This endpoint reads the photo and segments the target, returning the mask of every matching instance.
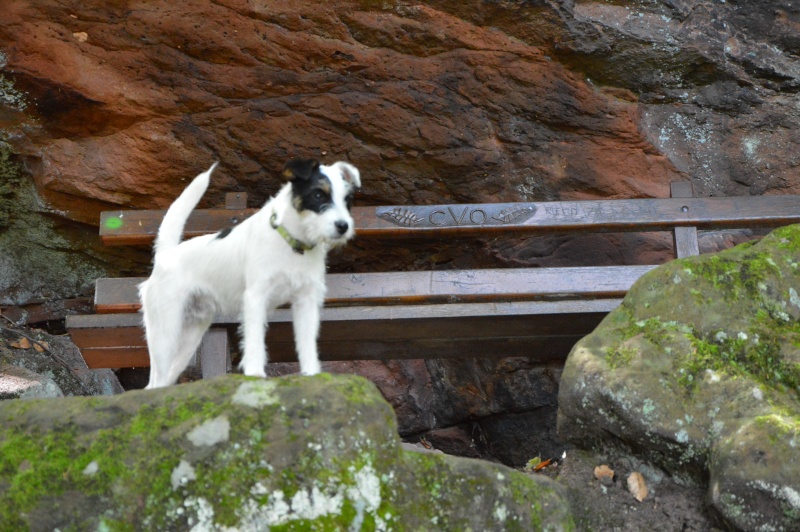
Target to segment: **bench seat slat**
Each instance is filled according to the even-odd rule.
[[[695,227],[699,229],[719,229],[743,227],[771,227],[800,222],[800,196],[796,195],[737,197],[593,200],[548,202],[419,206],[354,207],[353,216],[359,238],[433,237],[459,235],[466,236],[495,235],[499,233],[548,234],[556,232],[609,232],[670,230],[676,227]],[[120,211],[102,212],[100,223],[100,235],[105,245],[147,244],[152,243],[165,210]],[[234,226],[254,213],[257,209],[209,209],[194,211],[187,221],[184,233],[186,238],[216,232],[223,228]]]
[[[582,301],[534,301],[495,303],[420,305],[408,305],[385,307],[350,307],[324,308],[321,314],[323,333],[326,338],[334,340],[378,338],[382,339],[429,338],[453,334],[460,335],[462,330],[468,331],[470,336],[515,335],[529,333],[565,334],[588,333],[598,322],[597,318],[606,314],[620,304],[621,299],[598,299]],[[141,316],[137,313],[74,315],[67,317],[67,325],[76,343],[94,347],[119,345],[140,346],[146,345],[141,324]],[[291,310],[279,309],[270,318],[270,330],[292,324]],[[219,316],[214,319],[214,325],[235,329],[238,323],[235,317]],[[95,331],[114,331],[114,333],[94,338]]]
[[[429,304],[440,302],[454,302],[518,300],[555,298],[568,296],[572,298],[602,298],[623,296],[637,279],[656,267],[652,265],[634,266],[535,268],[403,272],[353,274],[329,274],[327,278],[328,289],[326,306],[358,305]],[[140,307],[137,286],[144,280],[140,278],[103,279],[97,280],[95,296],[95,311],[100,313],[136,312]]]

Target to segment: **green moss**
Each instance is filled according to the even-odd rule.
[[[780,270],[774,261],[770,253],[749,251],[741,257],[724,253],[702,258],[691,263],[691,270],[693,274],[708,281],[728,302],[735,302],[747,297],[760,300],[766,279],[771,275],[780,275]],[[734,249],[740,252],[748,247],[743,244]]]
[[[0,495],[0,523],[15,527],[22,526],[19,515],[34,508],[37,503],[48,496],[58,496],[68,489],[76,489],[89,496],[96,496],[102,499],[115,498],[117,493],[135,492],[152,494],[148,502],[156,502],[172,491],[170,475],[177,462],[174,451],[177,436],[170,429],[191,419],[211,419],[221,410],[219,405],[192,399],[159,407],[143,405],[129,422],[118,428],[98,430],[88,444],[70,426],[55,429],[45,434],[29,433],[9,426],[0,444],[0,475],[11,480],[11,486]],[[131,520],[141,509],[135,501],[126,500],[122,497],[113,505],[121,509],[118,517],[122,523]],[[163,465],[154,475],[145,476],[138,473],[144,465],[156,461]],[[151,508],[155,525],[161,524],[160,509]],[[85,468],[94,462],[98,470],[92,474],[84,474]],[[87,408],[91,407],[92,399],[80,402]]]
[[[710,297],[706,296],[703,292],[695,288],[691,288],[690,292],[696,305],[701,306],[709,304],[712,301]]]
[[[781,337],[764,331],[760,334],[749,335],[742,333],[731,339],[724,331],[719,331],[711,338],[706,338],[693,334],[685,334],[691,343],[692,351],[677,356],[675,365],[678,383],[689,391],[694,389],[704,373],[708,370],[734,377],[742,377],[751,379],[769,388],[785,391],[800,392],[800,365],[784,360],[781,351]]]
[[[796,253],[800,252],[800,223],[779,228],[775,230],[770,234],[770,238],[775,240],[778,248],[785,249],[792,253]]]
[[[69,450],[75,439],[74,433],[66,433],[57,437],[53,434],[41,435],[36,433],[34,438],[24,434],[16,433],[4,439],[0,446],[0,475],[11,478],[11,484],[0,499],[0,530],[26,529],[25,522],[20,518],[20,513],[32,509],[43,495],[49,492],[57,495],[63,492],[63,486],[60,491],[53,490],[51,479],[72,476],[70,469],[72,460]]]
[[[615,311],[618,315],[614,319],[613,331],[618,340],[605,350],[605,360],[611,369],[615,369],[628,366],[636,357],[639,353],[639,349],[633,345],[625,345],[627,341],[641,335],[644,339],[659,348],[663,348],[667,343],[671,335],[677,331],[686,331],[687,327],[673,321],[664,322],[658,317],[654,317],[643,320],[636,320],[629,308],[622,307]]]
[[[767,430],[770,443],[774,445],[780,443],[793,439],[800,440],[800,416],[789,413],[785,412],[775,412],[768,415],[760,416],[755,419],[756,426]]]
[[[605,360],[610,369],[616,369],[628,366],[639,352],[635,347],[619,345],[615,347],[607,349]]]

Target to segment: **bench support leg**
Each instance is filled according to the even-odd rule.
[[[673,231],[673,240],[676,258],[681,258],[699,255],[699,247],[696,227],[675,227]],[[690,198],[694,197],[692,182],[684,181],[682,182],[675,182],[671,183],[671,197],[676,198]]]
[[[200,346],[199,351],[200,364],[203,378],[206,379],[226,374],[230,365],[230,354],[228,340],[228,331],[224,328],[210,328],[205,334]]]

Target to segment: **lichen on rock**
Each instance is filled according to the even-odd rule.
[[[402,451],[392,410],[372,384],[359,377],[321,375],[311,378],[293,377],[262,381],[235,375],[152,391],[131,392],[108,398],[67,398],[56,402],[45,400],[0,402],[0,507],[0,529],[159,529],[227,530],[304,529],[396,530],[447,527],[454,529],[570,530],[571,518],[559,486],[545,478],[533,478],[505,467],[475,460]]]
[[[615,445],[654,462],[689,483],[708,484],[710,505],[732,526],[747,529],[793,530],[800,526],[800,500],[795,489],[800,483],[800,310],[796,290],[800,283],[800,226],[790,226],[775,230],[757,243],[744,244],[725,252],[676,260],[654,270],[636,282],[620,307],[611,313],[595,331],[576,345],[566,363],[559,395],[559,434],[582,446]]]

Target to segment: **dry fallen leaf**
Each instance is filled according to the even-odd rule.
[[[613,481],[614,475],[614,471],[604,464],[599,466],[595,467],[594,472],[595,477],[604,485],[610,485]]]
[[[49,345],[48,343],[43,341],[39,341],[39,342],[33,344],[34,349],[38,352],[42,352],[46,350],[49,350]]]
[[[632,472],[627,480],[628,491],[640,502],[646,498],[649,492],[643,476],[638,472]]]
[[[88,39],[88,34],[85,32],[74,32],[73,35],[80,43],[86,42]]]
[[[11,347],[19,349],[28,349],[32,346],[30,342],[27,338],[23,337],[17,341],[9,343]]]

